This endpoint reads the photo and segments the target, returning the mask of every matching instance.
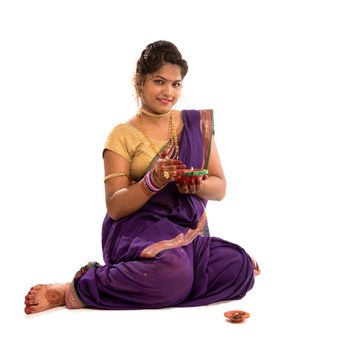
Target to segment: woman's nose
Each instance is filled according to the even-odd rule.
[[[173,88],[171,84],[165,84],[163,87],[162,93],[163,91],[164,96],[168,97],[172,97],[173,95]]]

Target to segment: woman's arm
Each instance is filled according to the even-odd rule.
[[[133,213],[142,207],[149,199],[152,195],[165,186],[169,182],[174,181],[179,171],[186,166],[179,160],[167,158],[166,153],[162,154],[160,158],[158,159],[151,176],[153,186],[151,190],[147,185],[145,179],[130,185],[130,163],[121,156],[109,150],[105,150],[104,155],[105,176],[113,174],[124,174],[127,176],[120,176],[112,177],[105,181],[105,192],[107,211],[110,217],[116,220]],[[164,178],[164,173],[168,173],[168,177]]]
[[[151,195],[152,194],[147,194],[147,192],[142,181],[130,185],[130,163],[119,155],[109,150],[104,150],[104,160],[105,176],[116,173],[122,173],[127,176],[120,176],[111,178],[105,181],[105,197],[108,215],[112,218],[116,220],[133,213],[142,207],[147,202]]]
[[[204,199],[213,200],[221,200],[225,197],[226,191],[226,181],[222,165],[220,160],[219,155],[214,138],[212,137],[210,157],[208,167],[208,178],[201,183],[201,189],[195,194]]]
[[[204,178],[202,182],[198,185],[183,185],[177,184],[178,190],[182,193],[195,194],[200,197],[204,199],[211,200],[221,200],[225,197],[226,191],[226,181],[224,173],[219,156],[215,141],[213,136],[211,144],[211,150],[209,162],[208,167],[208,176]]]

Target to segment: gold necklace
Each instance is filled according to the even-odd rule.
[[[175,152],[174,159],[178,159],[179,150],[177,134],[175,121],[174,114],[172,111],[169,120],[171,122],[172,140],[173,146],[174,144]]]
[[[140,112],[143,114],[147,116],[153,117],[156,118],[161,118],[169,116],[172,112],[172,110],[169,110],[167,113],[163,114],[155,114],[148,111],[142,108],[141,107]]]
[[[172,144],[173,144],[175,149],[175,153],[174,158],[177,159],[178,157],[179,150],[178,141],[177,137],[175,120],[173,111],[172,110],[166,113],[170,115],[169,120],[169,126],[171,137]],[[151,147],[156,154],[159,153],[159,150],[148,136],[144,127],[142,120],[142,110],[140,110],[137,115],[137,119],[138,125],[142,133],[145,138],[149,143]]]

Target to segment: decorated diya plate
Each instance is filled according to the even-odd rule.
[[[245,319],[250,317],[250,314],[244,311],[236,310],[231,310],[233,311],[228,311],[224,313],[224,315],[230,322],[237,323],[243,322]]]
[[[208,174],[208,170],[206,169],[190,168],[192,169],[186,169],[182,170],[182,173],[176,177],[176,181],[181,184],[198,184],[202,181],[203,176]]]

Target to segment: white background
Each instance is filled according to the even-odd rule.
[[[1,227],[1,349],[117,348],[188,348],[190,343],[193,348],[304,349],[320,346],[336,349],[349,349],[349,266],[347,237],[350,232],[349,110],[350,76],[350,13],[345,1],[151,1],[9,1],[0,2],[0,77]],[[147,44],[160,39],[173,41],[179,48],[190,67],[178,108],[213,108],[215,112],[216,139],[228,181],[227,197],[221,202],[208,204],[208,214],[211,233],[240,244],[259,261],[262,271],[253,290],[240,301],[187,309],[124,311],[69,310],[61,308],[31,316],[24,315],[24,296],[33,284],[70,281],[77,269],[90,260],[102,261],[100,242],[101,223],[105,212],[104,199],[102,149],[106,136],[113,126],[130,118],[137,111],[131,81],[138,56]],[[252,317],[240,326],[225,322],[223,311],[240,308],[251,313]]]

